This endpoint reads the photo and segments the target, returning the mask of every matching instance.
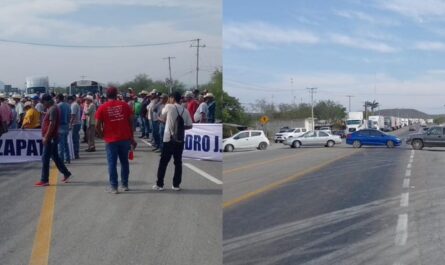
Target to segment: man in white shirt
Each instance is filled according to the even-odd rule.
[[[168,104],[165,105],[160,116],[161,120],[165,121],[165,129],[163,137],[163,146],[157,174],[157,181],[153,188],[155,190],[164,190],[164,178],[169,161],[173,155],[175,166],[172,189],[176,191],[180,191],[180,186],[182,179],[182,155],[184,147],[184,141],[179,139],[184,139],[184,135],[175,135],[179,133],[176,127],[178,115],[182,117],[184,124],[184,129],[187,130],[192,128],[193,122],[187,109],[180,105],[181,95],[179,92],[173,92],[169,97]]]
[[[71,112],[70,125],[70,129],[72,129],[72,137],[75,160],[79,158],[80,140],[81,118],[81,108],[77,101],[75,96],[73,95],[68,97],[68,103],[70,104]]]
[[[199,106],[194,115],[194,119],[195,123],[205,123],[207,122],[208,110],[208,106],[203,96],[201,94],[199,97],[199,102],[200,102]]]

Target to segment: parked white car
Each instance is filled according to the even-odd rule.
[[[288,131],[275,134],[274,139],[275,143],[279,142],[283,142],[290,137],[297,137],[307,132],[307,129],[303,128],[292,128],[294,129],[289,129]]]
[[[342,142],[340,136],[330,134],[324,131],[310,131],[298,137],[288,138],[283,144],[288,145],[293,148],[298,148],[302,146],[319,146],[332,147],[336,144],[341,144]]]
[[[268,140],[263,131],[259,130],[246,130],[238,133],[229,138],[223,139],[223,150],[226,152],[231,152],[236,149],[245,149],[256,148],[260,150],[265,150],[270,144],[269,140]]]

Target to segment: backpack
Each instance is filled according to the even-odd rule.
[[[184,108],[182,114],[179,114],[178,108],[175,105],[176,110],[178,115],[174,123],[173,132],[171,130],[171,141],[178,143],[182,143],[184,142],[185,134],[185,129],[184,120],[182,116],[185,110]]]

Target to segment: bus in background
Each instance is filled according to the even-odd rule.
[[[102,95],[103,93],[103,88],[106,86],[98,82],[89,80],[79,80],[71,83],[67,91],[69,95],[83,95],[90,94],[94,95],[97,94]]]
[[[33,76],[31,77],[27,77],[26,80],[26,93],[28,96],[32,96],[49,92],[49,80],[47,76]]]

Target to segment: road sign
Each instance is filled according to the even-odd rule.
[[[260,123],[263,124],[263,125],[268,123],[269,122],[269,118],[266,116],[262,116],[260,119]]]

